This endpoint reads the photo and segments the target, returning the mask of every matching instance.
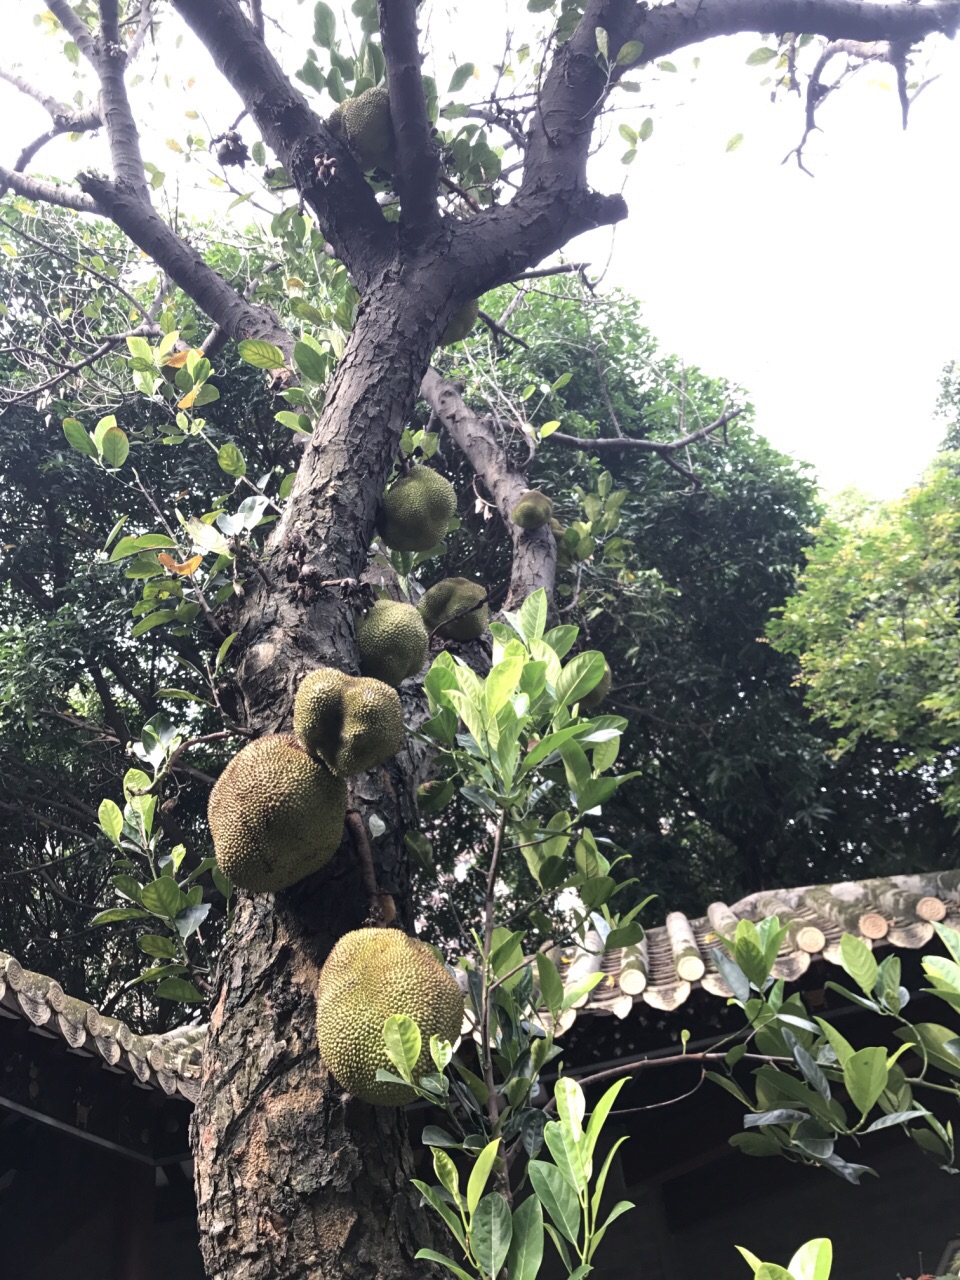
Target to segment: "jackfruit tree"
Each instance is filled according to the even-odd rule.
[[[11,41],[37,71],[4,77],[47,121],[0,172],[0,187],[12,193],[24,244],[39,204],[110,222],[126,236],[133,288],[117,290],[118,324],[100,328],[101,307],[57,308],[66,338],[38,351],[11,344],[24,401],[58,419],[67,445],[131,496],[130,523],[86,533],[137,589],[133,638],[146,636],[156,660],[143,678],[222,727],[178,736],[157,719],[141,736],[137,754],[145,766],[100,818],[116,847],[149,841],[160,792],[213,733],[257,740],[295,728],[294,698],[311,671],[336,673],[303,714],[299,735],[329,771],[351,776],[345,838],[325,869],[273,895],[272,827],[245,798],[244,819],[234,830],[229,765],[215,806],[214,833],[232,866],[248,846],[272,864],[237,902],[217,966],[205,976],[215,1003],[197,1119],[196,1168],[204,1259],[210,1276],[420,1276],[415,1251],[431,1232],[417,1192],[393,1213],[409,1158],[405,1122],[390,1108],[371,1116],[316,1067],[314,1007],[317,972],[340,938],[364,927],[371,913],[370,869],[408,930],[417,914],[408,889],[416,794],[427,759],[420,739],[398,733],[396,690],[360,669],[356,621],[378,598],[415,601],[419,567],[458,519],[435,462],[440,436],[472,474],[468,489],[500,522],[512,553],[501,583],[482,582],[489,604],[523,620],[524,657],[500,631],[490,706],[524,705],[514,767],[537,768],[535,731],[565,732],[550,717],[578,719],[571,709],[601,681],[603,656],[588,649],[567,658],[564,626],[544,630],[558,552],[549,525],[527,530],[510,519],[529,483],[496,418],[470,410],[440,347],[465,337],[485,293],[525,278],[582,232],[624,220],[626,199],[590,188],[586,163],[612,103],[642,86],[678,51],[713,36],[765,28],[786,33],[768,50],[783,89],[803,88],[810,127],[825,91],[823,58],[883,57],[893,62],[906,98],[909,51],[933,33],[956,29],[957,3],[879,5],[833,0],[644,5],[621,0],[531,2],[531,39],[480,102],[456,100],[475,70],[464,63],[444,96],[423,66],[416,0],[356,0],[357,31],[341,34],[329,5],[317,3],[309,57],[287,32],[291,9],[254,0],[52,0],[29,7],[31,20]],[[214,187],[242,205],[281,201],[270,231],[283,263],[245,277],[236,243],[216,255],[167,202],[152,133],[164,75],[180,75],[187,47],[205,86],[216,80],[222,141],[241,128],[264,181],[256,193],[236,189],[237,143],[218,148]],[[247,469],[262,425],[246,421],[241,400],[233,428],[211,429],[228,344],[269,382],[285,437],[264,474]],[[457,752],[457,716],[481,738],[465,672],[490,660],[482,640],[452,638],[429,691],[435,746]],[[578,799],[581,854],[606,883],[580,817],[612,794],[608,725],[598,742],[566,749]],[[202,503],[172,468],[162,492],[146,485],[140,459],[152,450],[188,454],[212,450],[231,490]],[[140,892],[139,906],[192,939],[207,904],[173,881],[181,853]],[[166,146],[196,173],[209,162],[208,141],[192,123]],[[330,798],[307,858],[329,851],[339,794],[333,777],[313,770]],[[671,458],[695,443],[689,432],[672,440],[611,443]],[[76,139],[56,181],[41,148],[60,137]],[[89,279],[115,281],[120,269],[84,251]],[[522,677],[543,695],[549,669],[555,688],[542,724]],[[102,672],[97,694],[106,708],[124,674]],[[374,713],[356,690],[365,679],[380,684]],[[303,800],[309,770],[299,769],[288,801]],[[330,1172],[336,1166],[364,1170],[354,1186]],[[409,719],[424,711],[416,686],[406,695]],[[492,962],[493,918],[485,920],[483,955]],[[583,440],[583,453],[605,452],[611,440]],[[730,424],[722,411],[700,438]],[[412,426],[420,397],[429,411]],[[471,566],[447,565],[454,580]]]

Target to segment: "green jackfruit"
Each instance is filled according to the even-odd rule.
[[[350,676],[333,668],[323,667],[308,673],[300,683],[294,703],[294,733],[306,752],[322,761],[339,778],[366,771],[394,756],[402,746],[404,733],[402,709],[397,691],[377,679]]]
[[[381,85],[366,90],[354,97],[346,99],[340,105],[339,129],[364,171],[379,168],[391,173],[395,165],[395,139],[387,87]]]
[[[465,1004],[457,982],[426,945],[392,928],[367,928],[348,933],[340,939],[327,958],[320,975],[317,994],[317,1031],[320,1057],[339,1083],[352,1095],[373,1104],[400,1106],[416,1097],[409,1086],[376,1080],[377,1069],[396,1071],[388,1058],[383,1039],[383,1026],[388,1017],[405,1014],[417,1023],[422,1037],[422,1052],[412,1073],[415,1080],[435,1069],[428,1049],[432,1034],[454,1043],[460,1035]]]
[[[528,530],[538,529],[551,520],[553,509],[553,501],[539,490],[525,490],[511,511],[511,521],[521,528]]]
[[[473,329],[479,314],[479,303],[478,299],[472,299],[463,306],[450,320],[439,341],[441,346],[449,346],[466,338]]]
[[[418,466],[394,482],[385,494],[378,527],[387,545],[396,551],[416,551],[429,550],[441,540],[456,509],[456,494],[454,488],[443,476],[427,467]]]
[[[480,604],[487,592],[483,585],[464,578],[445,578],[433,586],[425,593],[418,606],[428,632],[437,631],[442,638],[463,641],[479,638],[488,625],[488,608],[486,603]],[[462,610],[471,610],[455,617]]]
[[[597,685],[580,700],[580,709],[588,711],[592,710],[601,704],[609,693],[612,685],[612,672],[608,662],[605,662],[603,675]]]
[[[346,784],[303,751],[292,735],[265,736],[248,744],[227,764],[209,795],[208,816],[217,861],[224,875],[236,886],[256,892],[275,892],[297,882],[326,864],[340,844],[346,807]]]
[[[426,660],[428,648],[428,634],[418,611],[413,605],[379,599],[357,622],[356,631],[362,674],[396,687],[405,679],[418,673]]]

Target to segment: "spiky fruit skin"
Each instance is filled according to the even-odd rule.
[[[394,929],[357,929],[341,938],[328,956],[320,975],[317,994],[317,1029],[320,1057],[339,1083],[353,1096],[377,1105],[400,1106],[417,1096],[409,1086],[375,1080],[378,1068],[397,1074],[387,1055],[383,1039],[383,1026],[388,1016],[405,1015],[416,1021],[422,1036],[422,1051],[412,1074],[416,1080],[434,1068],[428,1048],[433,1034],[454,1043],[460,1035],[465,1003],[457,982],[426,945]]]
[[[523,492],[511,512],[511,519],[514,524],[526,530],[536,530],[551,520],[553,509],[553,503],[551,499],[538,490],[528,490]]]
[[[479,303],[478,299],[472,299],[463,306],[450,320],[439,341],[441,346],[449,346],[466,338],[473,329],[479,314]]]
[[[387,545],[396,551],[414,551],[429,550],[441,540],[456,509],[456,493],[449,480],[427,467],[419,466],[395,481],[385,495],[380,516],[380,530]]]
[[[323,667],[308,673],[300,683],[294,703],[294,732],[298,741],[308,754],[321,760],[331,772],[342,778],[371,769],[397,754],[403,744],[404,731],[402,707],[396,690],[376,679],[351,676],[332,668]]]
[[[379,599],[357,622],[356,631],[362,674],[396,687],[405,679],[418,673],[426,660],[428,648],[428,635],[419,612],[413,605]]]
[[[250,742],[228,763],[212,789],[208,805],[208,817],[217,861],[224,875],[237,886],[257,893],[276,892],[301,880],[326,864],[340,844],[346,807],[346,784],[302,750],[292,735],[272,735]]]
[[[347,99],[340,105],[340,131],[363,169],[368,170],[376,168],[392,171],[395,164],[395,140],[387,87],[380,85],[366,90],[355,97]]]
[[[428,632],[436,631],[442,638],[460,641],[474,640],[482,635],[488,624],[488,608],[485,603],[456,618],[455,615],[484,599],[486,591],[482,584],[458,577],[441,580],[425,593],[418,606]]]
[[[605,662],[603,675],[596,686],[579,701],[581,710],[592,710],[601,704],[609,693],[612,683],[612,673],[609,663]]]

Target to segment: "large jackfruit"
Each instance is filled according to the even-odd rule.
[[[350,676],[336,669],[323,667],[308,673],[301,682],[294,703],[294,733],[306,752],[320,759],[339,778],[363,772],[396,755],[403,743],[403,718],[401,704],[396,690],[376,679]]]
[[[539,490],[526,490],[521,495],[511,512],[511,519],[514,524],[526,530],[535,530],[548,523],[551,519],[553,511],[553,501]]]
[[[454,488],[443,476],[427,467],[418,466],[395,481],[385,494],[378,527],[387,545],[396,551],[416,551],[429,550],[441,540],[456,509],[456,494]]]
[[[416,1079],[435,1069],[428,1049],[433,1034],[454,1043],[460,1035],[465,1003],[456,980],[437,959],[428,946],[394,929],[366,928],[343,935],[330,953],[320,973],[317,995],[317,1029],[320,1057],[339,1083],[353,1096],[374,1104],[400,1106],[417,1096],[409,1086],[376,1080],[377,1069],[396,1072],[387,1055],[382,1035],[385,1021],[393,1015],[405,1015],[416,1021],[422,1036],[422,1051],[412,1075]]]
[[[609,693],[612,685],[612,673],[609,663],[605,661],[603,675],[596,686],[580,700],[580,709],[589,711],[594,709],[602,703]]]
[[[335,127],[344,138],[364,171],[379,168],[391,173],[395,166],[395,139],[387,87],[380,84],[344,101],[339,106],[339,117]]]
[[[265,736],[248,744],[226,765],[209,796],[208,815],[217,861],[225,876],[238,887],[257,892],[275,892],[297,882],[326,864],[340,844],[346,807],[346,784],[302,750],[292,735]]]
[[[466,338],[475,326],[479,313],[479,303],[478,299],[472,299],[465,304],[451,319],[439,340],[441,346],[449,346]]]
[[[396,687],[405,679],[418,673],[424,664],[428,649],[428,635],[419,612],[413,605],[379,599],[357,622],[356,632],[362,674]]]
[[[483,585],[461,577],[444,579],[427,590],[418,606],[429,634],[435,631],[443,638],[464,641],[478,638],[488,625],[488,608],[486,603],[480,603],[487,594]]]

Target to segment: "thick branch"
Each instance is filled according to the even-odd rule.
[[[350,270],[360,291],[365,293],[372,280],[393,256],[397,228],[386,222],[371,189],[358,166],[290,82],[235,0],[173,0],[173,5],[207,49],[218,68],[239,95],[269,146],[273,149],[315,213],[326,238]],[[315,156],[333,153],[339,160],[334,178],[326,185],[318,181]]]
[[[438,221],[437,187],[440,167],[439,158],[427,112],[420,66],[416,0],[378,0],[382,45],[385,60],[397,158],[396,184],[401,206],[401,225],[406,235],[414,238]]]
[[[33,178],[24,173],[0,167],[0,186],[11,189],[18,194],[31,200],[47,203],[82,212],[95,213],[103,212],[89,195],[71,191],[56,184]]]
[[[145,204],[149,203],[148,189],[145,181],[139,134],[131,109],[124,79],[127,60],[119,38],[119,17],[117,0],[100,0],[102,33],[93,62],[101,84],[100,113],[106,128],[116,181],[129,186]]]
[[[505,604],[505,608],[515,608],[532,592],[543,587],[552,598],[556,569],[556,542],[549,528],[524,530],[513,524],[510,514],[522,494],[528,487],[525,477],[511,467],[490,419],[477,417],[465,404],[456,387],[430,367],[422,380],[421,393],[492,497],[513,541],[513,553],[510,587]]]
[[[139,247],[233,339],[248,338],[265,338],[281,348],[289,359],[292,355],[293,338],[269,308],[250,304],[217,272],[206,264],[197,252],[174,232],[149,204],[144,204],[130,189],[117,187],[99,175],[88,174],[81,177],[81,184],[95,202],[95,208],[113,221]]]
[[[930,4],[897,3],[881,4],[860,0],[678,0],[652,8],[637,4],[631,37],[644,44],[644,61],[648,63],[686,46],[714,37],[744,32],[785,31],[821,35],[831,40],[852,39],[871,42],[885,40],[917,42],[938,31],[953,37],[960,23],[960,0],[943,0]]]
[[[74,12],[66,0],[48,0],[48,7],[58,20],[73,41],[87,58],[91,58],[94,51],[94,42],[87,28]]]

